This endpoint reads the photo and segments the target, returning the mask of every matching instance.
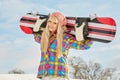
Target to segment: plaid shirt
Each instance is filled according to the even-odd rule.
[[[38,69],[38,76],[36,77],[41,78],[45,76],[49,76],[60,77],[67,78],[68,76],[68,67],[66,59],[64,56],[66,56],[67,56],[68,52],[69,49],[72,48],[78,49],[80,50],[89,49],[92,43],[92,40],[85,40],[84,42],[78,41],[76,41],[75,37],[69,34],[65,33],[63,39],[62,46],[63,44],[62,50],[63,56],[59,58],[56,57],[57,50],[56,49],[57,41],[55,36],[52,37],[50,41],[49,47],[48,48],[48,52],[47,50],[46,55],[42,50],[41,53],[41,58],[40,65]],[[41,37],[39,34],[34,34],[35,42],[36,40],[39,44],[40,43]]]

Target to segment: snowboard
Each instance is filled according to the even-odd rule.
[[[92,19],[89,17],[65,17],[67,18],[66,31],[68,33],[76,37],[76,40],[80,41],[90,38],[95,41],[106,43],[108,43],[112,41],[115,37],[116,29],[116,24],[114,19],[110,17],[96,17]],[[48,18],[49,18],[49,13],[48,15],[38,14],[31,13],[27,13],[27,14],[22,16],[20,20],[20,27],[23,32],[27,34],[35,34],[37,33],[42,34],[42,33],[46,26]]]

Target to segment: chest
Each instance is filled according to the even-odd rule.
[[[52,40],[49,44],[49,45],[48,49],[52,51],[53,52],[57,50],[57,39]],[[69,43],[65,40],[67,39],[63,39],[62,44],[62,52],[66,52],[64,51],[67,50],[69,47]]]

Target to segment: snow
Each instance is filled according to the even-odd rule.
[[[34,74],[0,74],[0,80],[41,80],[35,77],[37,76]],[[69,79],[72,80],[85,80],[83,79]]]
[[[0,74],[0,80],[41,80],[37,78],[36,79],[36,74]],[[120,75],[119,77],[120,74],[113,76],[113,79],[111,80],[120,80]],[[68,79],[71,80],[86,80],[84,79]]]
[[[39,80],[41,79],[37,79],[35,74],[0,74],[0,80]]]

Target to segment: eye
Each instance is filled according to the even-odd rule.
[[[54,24],[57,24],[55,21]]]
[[[51,20],[47,21],[51,23],[52,21]]]
[[[57,24],[55,21],[54,24]]]

